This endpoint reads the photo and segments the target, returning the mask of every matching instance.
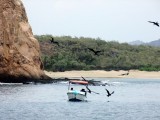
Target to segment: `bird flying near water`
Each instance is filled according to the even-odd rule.
[[[114,95],[114,90],[111,94],[107,89],[105,89],[107,92],[107,96],[110,97],[113,93]]]

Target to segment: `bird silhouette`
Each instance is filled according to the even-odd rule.
[[[49,40],[52,42],[50,43],[57,44],[59,47],[59,42],[53,40],[55,39],[52,37],[51,38],[53,39]]]
[[[159,27],[159,23],[157,22],[148,21],[149,23],[153,23],[155,25]]]
[[[95,50],[91,48],[87,48],[94,53],[95,55],[99,55],[97,54],[101,52],[102,51],[95,51]]]
[[[110,97],[114,92],[114,90],[111,94],[107,89],[105,89],[107,92],[107,96]]]

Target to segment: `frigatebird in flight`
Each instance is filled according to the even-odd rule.
[[[157,22],[148,21],[149,23],[153,23],[155,25],[159,27],[159,23]]]
[[[114,92],[114,90],[111,94],[107,89],[105,89],[107,92],[107,96],[110,97]]]
[[[50,43],[57,44],[59,47],[59,42],[53,40],[55,39],[52,37],[51,38],[53,39],[49,40],[52,42]]]
[[[95,50],[91,48],[87,48],[94,53],[95,55],[99,55],[97,54],[101,52],[102,51],[95,51]]]

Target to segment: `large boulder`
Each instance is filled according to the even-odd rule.
[[[21,82],[36,81],[47,79],[51,79],[43,73],[43,65],[40,56],[40,49],[38,41],[34,38],[31,27],[30,26],[28,22],[28,19],[26,14],[25,9],[21,1],[19,0],[0,0],[0,82]]]

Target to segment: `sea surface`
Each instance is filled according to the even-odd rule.
[[[27,85],[17,84],[0,84],[0,120],[160,120],[160,79],[138,79],[104,78],[93,78],[96,80],[101,80],[109,84],[109,86],[88,86],[93,91],[100,93],[101,94],[87,93],[87,101],[83,102],[69,102],[67,97],[68,83],[64,82],[51,84],[36,84],[38,85],[31,84]],[[111,97],[107,97],[105,89],[106,87],[109,91],[114,92]],[[78,85],[73,85],[73,89],[80,89],[84,86]]]

